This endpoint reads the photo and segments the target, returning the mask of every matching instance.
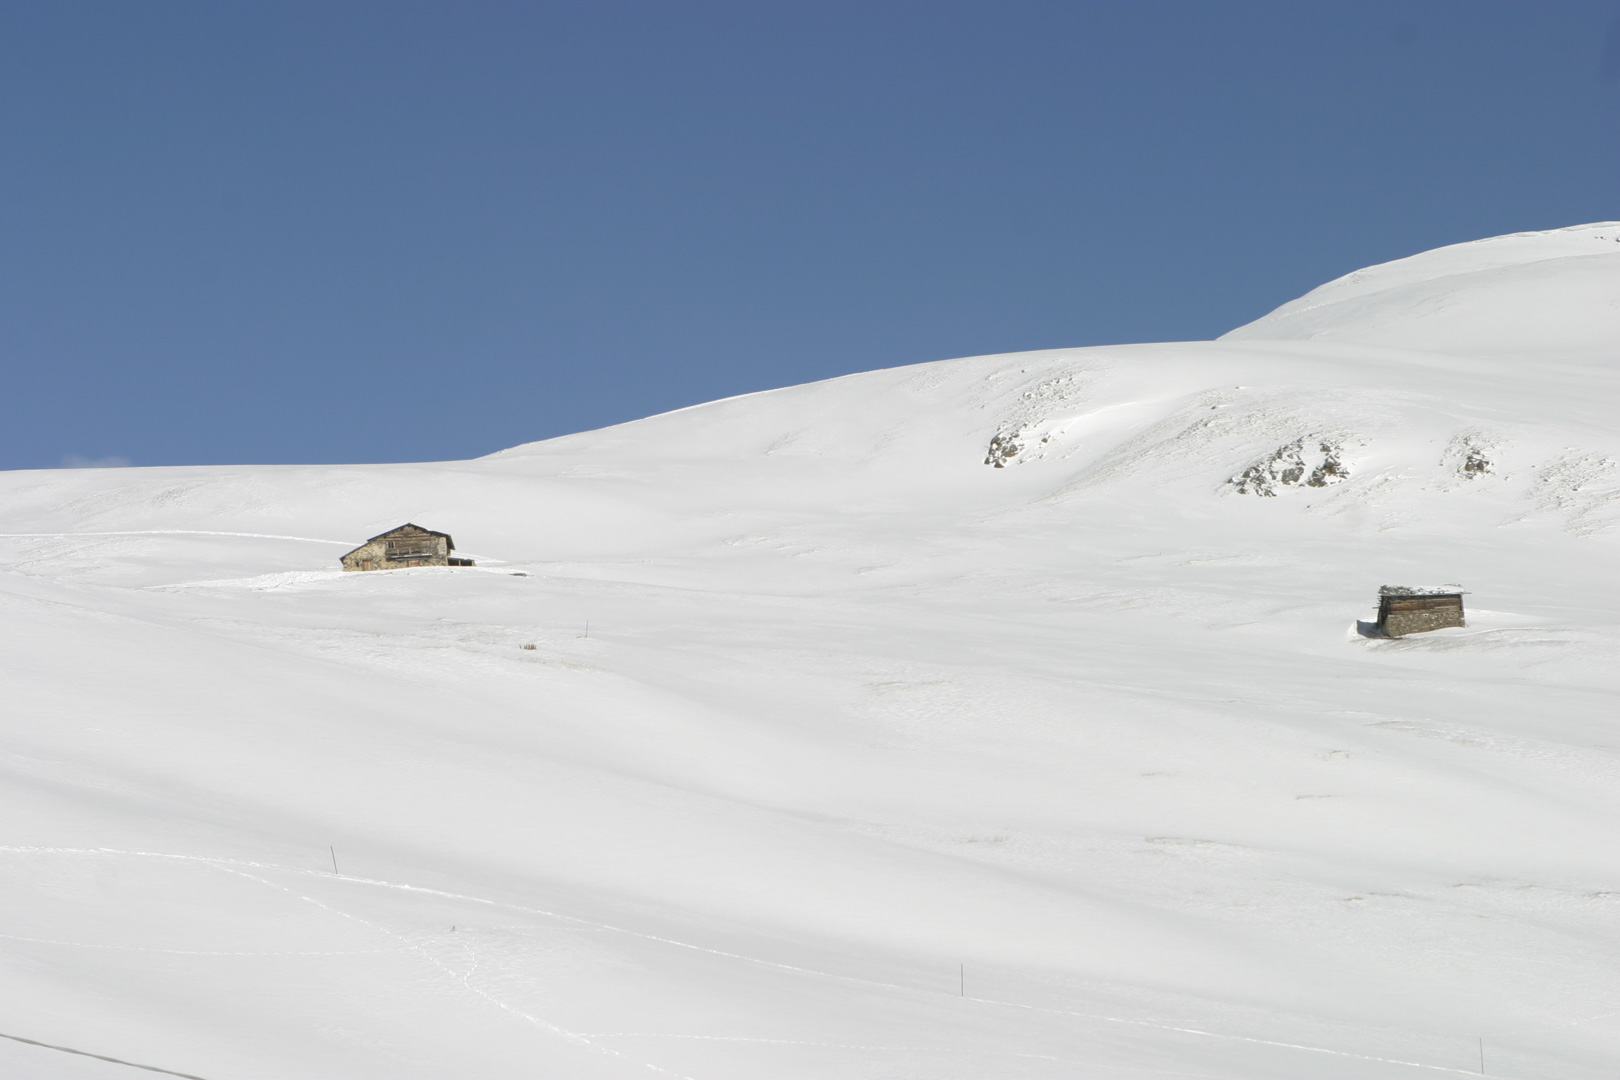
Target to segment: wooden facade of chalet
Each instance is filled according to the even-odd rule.
[[[342,568],[347,571],[385,570],[419,566],[472,566],[473,560],[453,556],[454,544],[450,535],[409,523],[374,537],[341,557]]]
[[[1377,628],[1386,637],[1398,637],[1450,627],[1465,627],[1461,587],[1419,588],[1383,585],[1380,589]]]

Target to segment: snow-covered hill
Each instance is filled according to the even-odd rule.
[[[1612,362],[1611,345],[1620,335],[1620,221],[1541,232],[1515,234],[1445,247],[1351,273],[1325,285],[1226,335],[1223,340],[1310,340],[1355,342],[1470,356],[1517,356],[1528,361],[1566,355]]]
[[[1620,1046],[1620,798],[1620,437],[1620,224],[1462,244],[1350,275],[1214,342],[1062,350],[944,361],[736,398],[458,463],[0,473],[0,770],[0,1033],[216,1080],[493,1078],[1405,1078],[1484,1071],[1504,1077],[1609,1078]],[[1469,627],[1396,641],[1359,636],[1380,585],[1441,583],[1468,588]],[[405,520],[448,531],[478,567],[341,574],[339,553]],[[114,1078],[127,1066],[0,1039],[0,1076]]]

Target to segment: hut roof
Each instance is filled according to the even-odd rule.
[[[447,541],[447,548],[454,549],[454,544],[450,534],[425,528],[410,522],[368,539],[365,543],[409,533],[444,537]]]
[[[1466,593],[1460,585],[1453,584],[1438,586],[1397,586],[1385,585],[1380,587],[1379,596],[1460,596]]]

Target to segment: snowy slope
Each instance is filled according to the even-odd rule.
[[[1620,446],[1613,225],[1450,247],[1341,279],[1216,342],[1063,350],[938,362],[741,397],[463,462],[404,465],[73,470],[0,474],[0,679],[0,1032],[216,1080],[463,1077],[1393,1078],[1479,1072],[1512,1077],[1609,1078],[1620,1043],[1620,877],[1616,864]],[[1468,588],[1469,627],[1391,642],[1358,635],[1380,585],[1456,582]],[[349,545],[406,520],[449,531],[478,567],[342,575],[335,560]],[[0,1075],[113,1078],[129,1067],[0,1039]]]
[[[1449,246],[1357,271],[1329,283],[1224,336],[1223,340],[1308,340],[1357,342],[1470,356],[1515,356],[1532,362],[1566,354],[1612,361],[1610,343],[1620,338],[1620,221],[1542,232],[1520,233]]]

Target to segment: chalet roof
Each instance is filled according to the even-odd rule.
[[[403,536],[418,535],[443,536],[448,542],[448,548],[453,549],[455,545],[449,534],[429,529],[410,522],[368,539],[366,543],[381,539]]]
[[[1460,596],[1466,594],[1461,585],[1453,584],[1438,586],[1397,586],[1385,585],[1380,587],[1379,596],[1410,596],[1415,597],[1432,596],[1436,597],[1445,596]]]

